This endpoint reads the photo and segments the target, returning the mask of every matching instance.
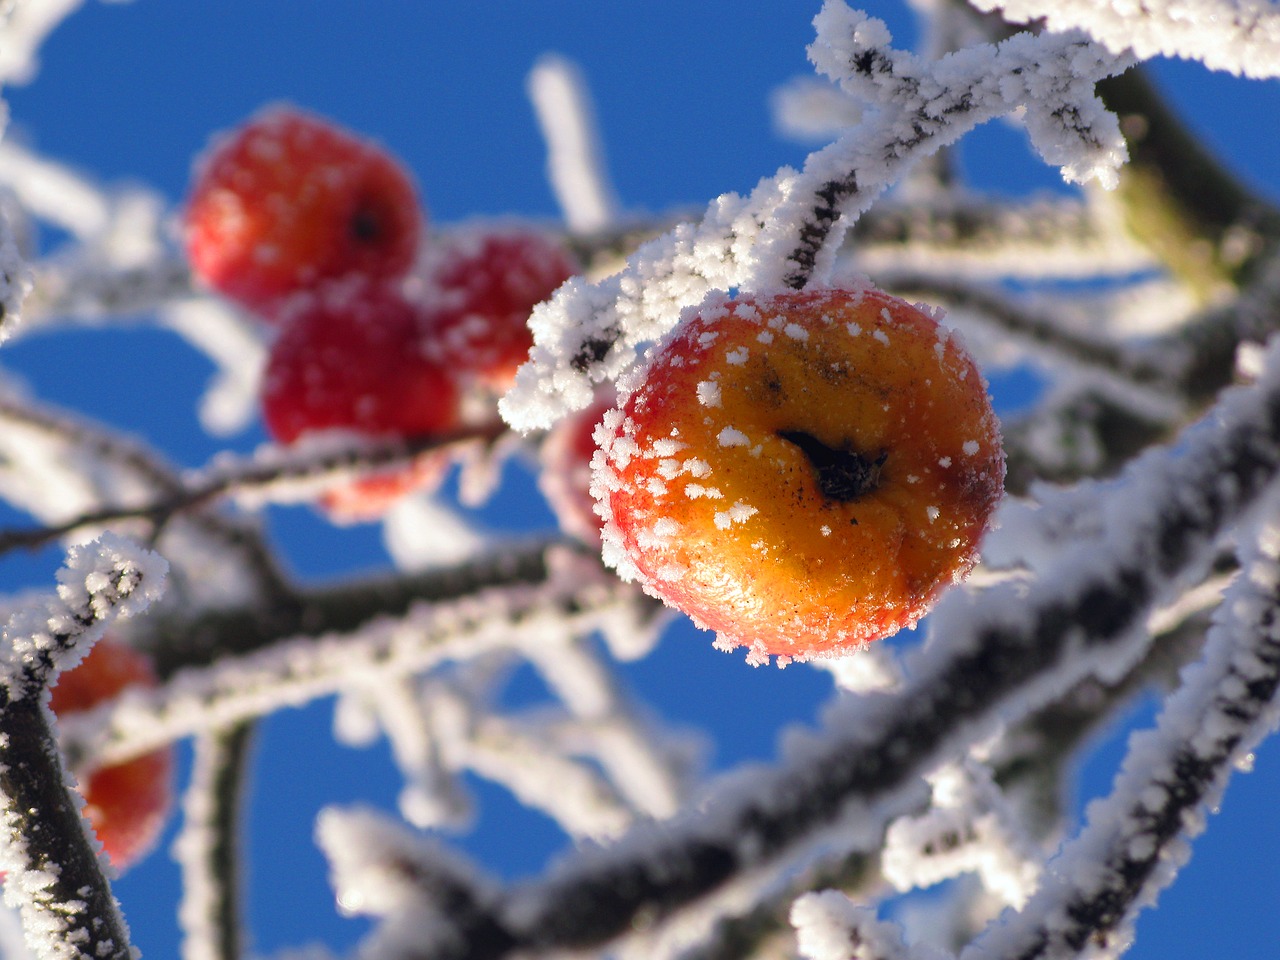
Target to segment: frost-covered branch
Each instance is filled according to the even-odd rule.
[[[1053,861],[1045,886],[1022,913],[988,932],[963,957],[1053,958],[1077,956],[1089,943],[1102,947],[1127,943],[1136,911],[1152,904],[1189,855],[1186,839],[1204,829],[1205,808],[1221,794],[1232,768],[1280,719],[1275,701],[1280,676],[1280,533],[1270,510],[1241,564],[1243,572],[1228,591],[1208,640],[1203,661],[1185,674],[1182,688],[1168,700],[1154,730],[1131,737],[1130,750],[1111,796],[1090,806],[1086,829]]]
[[[933,153],[983,122],[1023,107],[1027,131],[1046,162],[1062,167],[1065,179],[1082,182],[1096,178],[1109,187],[1115,183],[1116,170],[1126,157],[1117,122],[1093,93],[1093,83],[1124,68],[1122,62],[1107,56],[1077,34],[1061,36],[1018,34],[1000,44],[967,47],[930,64],[915,55],[890,48],[891,39],[884,23],[846,6],[841,0],[828,0],[815,22],[819,36],[809,51],[815,66],[853,96],[878,108],[868,123],[855,131],[864,143],[852,145],[847,137],[809,159],[806,168],[841,157],[837,169],[848,171],[829,179],[816,194],[822,205],[813,207],[813,218],[801,228],[801,243],[788,257],[794,268],[782,279],[790,286],[805,286],[817,265],[818,253],[839,216],[855,216],[902,172],[900,161]]]
[[[182,960],[242,960],[245,940],[241,917],[241,882],[243,874],[239,849],[248,758],[253,734],[252,725],[244,723],[196,737],[191,777],[183,800],[183,829],[172,850],[183,874],[179,920],[183,931]]]
[[[891,195],[859,217],[850,232],[848,250],[859,268],[875,273],[896,270],[943,273],[948,276],[1011,277],[1034,279],[1128,275],[1152,268],[1157,261],[1103,210],[1107,205],[1062,198],[1047,198],[1022,202],[948,195],[932,198],[930,203],[903,202]]]
[[[28,945],[40,960],[132,958],[128,929],[115,901],[81,813],[82,801],[70,786],[52,730],[46,690],[60,671],[75,665],[115,617],[140,612],[158,595],[164,581],[165,561],[112,536],[71,551],[59,578],[58,595],[29,603],[10,616],[2,635],[0,698],[0,866],[5,873],[5,902],[20,909]]]
[[[1126,134],[1131,163],[1124,169],[1116,195],[1124,221],[1136,239],[1145,244],[1167,269],[1197,293],[1203,302],[1211,302],[1251,279],[1254,266],[1268,258],[1280,239],[1280,213],[1266,197],[1250,189],[1212,155],[1205,144],[1179,119],[1162,98],[1141,67],[1099,82],[1098,93],[1120,119]]]
[[[885,286],[901,296],[949,308],[953,324],[964,330],[975,329],[982,341],[996,343],[1004,353],[1018,347],[1037,357],[1049,376],[1082,377],[1131,408],[1152,419],[1176,422],[1185,413],[1179,382],[1165,364],[1152,363],[1144,353],[1095,338],[1084,337],[1067,328],[1049,308],[1021,302],[997,290],[968,283],[925,275],[894,272],[879,277]]]
[[[399,955],[420,941],[441,934],[451,939],[456,948],[469,943],[494,951],[511,945],[504,931],[493,923],[489,908],[494,896],[493,886],[468,863],[371,810],[340,810],[332,807],[322,811],[317,823],[317,837],[329,860],[333,884],[340,907],[349,914],[371,914],[385,920],[365,950],[369,956]]]
[[[114,514],[102,504],[134,501],[167,503],[183,495],[183,479],[177,467],[151,448],[118,432],[17,396],[0,394],[0,487],[5,499],[51,525],[17,534],[29,546],[48,543],[76,530],[85,532],[85,517]],[[138,533],[144,537],[157,537],[165,552],[175,558],[169,596],[181,594],[189,602],[195,595],[202,606],[210,601],[208,573],[195,578],[187,574],[188,564],[201,565],[216,556],[225,576],[218,581],[232,593],[278,595],[287,592],[281,571],[257,530],[242,519],[209,508],[188,510],[179,517],[162,511]]]
[[[1266,0],[1169,0],[1125,4],[1096,0],[971,0],[974,6],[988,12],[999,11],[1006,19],[1021,23],[1042,20],[1050,31],[1083,30],[1117,54],[1131,54],[1144,61],[1161,55],[1199,60],[1212,69],[1255,78],[1268,78],[1280,75],[1280,12]]]
[[[807,894],[797,900],[791,912],[791,920],[796,930],[797,944],[801,955],[807,960],[908,960],[912,956],[897,925],[878,920],[873,909],[855,904],[845,895],[835,890]]]
[[[534,106],[548,151],[548,175],[569,229],[572,233],[591,234],[609,227],[616,221],[618,203],[607,174],[601,146],[586,85],[577,65],[560,56],[547,54],[536,62],[527,79],[528,94]]]
[[[54,30],[61,21],[81,6],[84,0],[29,0],[5,6],[0,24],[0,35],[4,39],[0,46],[0,82],[21,84],[31,81],[38,69],[38,51],[48,34]]]
[[[1042,858],[987,769],[972,761],[945,765],[930,776],[934,803],[926,812],[898,819],[887,830],[881,865],[886,879],[901,891],[924,888],[969,872],[977,872],[986,888],[1010,905],[1023,906],[1039,880]]]
[[[113,619],[138,613],[159,596],[169,566],[161,557],[141,549],[114,534],[106,534],[95,542],[70,549],[65,566],[59,571],[57,596],[23,606],[11,615],[0,636],[0,687],[9,703],[39,695],[58,674],[79,662]]]
[[[518,552],[513,549],[460,569],[298,595],[298,604],[272,611],[254,607],[167,625],[172,632],[151,649],[165,684],[154,691],[132,690],[99,710],[89,711],[64,723],[64,741],[70,754],[114,763],[176,740],[304,703],[355,685],[379,684],[456,660],[466,660],[529,641],[533,636],[599,629],[619,607],[651,603],[570,548],[543,542]]]
[[[1025,416],[1007,419],[1003,426],[1008,462],[1006,490],[1022,494],[1036,479],[1068,483],[1085,476],[1111,476],[1130,458],[1153,443],[1169,438],[1170,421],[1156,409],[1141,407],[1084,382],[1065,382],[1062,389],[1052,389],[1036,408]],[[1276,331],[1280,314],[1280,260],[1273,255],[1257,265],[1255,276],[1239,296],[1178,323],[1173,330],[1128,347],[1134,362],[1143,369],[1164,371],[1166,379],[1184,399],[1190,411],[1200,410],[1239,375],[1255,376],[1252,341],[1264,340]]]
[[[633,363],[640,345],[658,338],[676,323],[681,309],[698,304],[711,289],[797,287],[827,278],[847,227],[917,160],[955,141],[978,124],[1024,107],[1031,137],[1048,161],[1062,166],[1068,178],[1112,180],[1125,152],[1115,119],[1093,95],[1094,82],[1122,68],[1122,64],[1079,36],[1019,35],[1002,44],[968,48],[930,65],[892,47],[884,24],[848,8],[841,0],[829,0],[816,20],[818,39],[809,51],[818,68],[876,106],[866,123],[809,157],[802,172],[785,169],[761,183],[746,199],[729,193],[713,202],[698,225],[683,225],[639,248],[622,271],[594,285],[580,278],[563,285],[552,300],[537,306],[530,321],[536,343],[513,388],[499,405],[503,417],[520,431],[547,426],[568,411],[585,408],[592,400],[592,384],[617,377]]]
[[[110,203],[101,189],[65,166],[38,155],[6,139],[0,146],[0,182],[10,189],[25,211],[39,218],[50,222],[81,238],[87,238],[104,232],[110,219]]]
[[[189,268],[184,258],[171,255],[142,264],[121,267],[93,262],[82,262],[66,257],[56,261],[40,263],[36,269],[36,280],[27,313],[34,327],[47,328],[68,317],[85,317],[100,319],[145,316],[163,306],[194,295]]]
[[[733,906],[710,927],[703,941],[679,952],[679,960],[741,960],[745,957],[766,957],[785,949],[789,957],[793,933],[787,917],[795,900],[806,893],[835,889],[869,901],[885,887],[879,873],[877,857],[870,851],[858,850],[841,856],[835,855],[798,873],[793,881],[782,886],[772,885],[762,892],[763,896],[748,909]]]
[[[243,462],[223,456],[208,469],[181,482],[167,477],[165,495],[136,505],[101,507],[44,528],[0,530],[0,552],[40,546],[79,530],[132,520],[144,520],[154,525],[164,525],[172,516],[206,506],[219,499],[232,496],[254,507],[263,502],[294,502],[314,499],[326,486],[374,468],[406,465],[426,453],[442,452],[451,447],[490,442],[501,433],[495,426],[454,435],[425,437],[414,440],[391,440],[373,441],[350,437],[300,444],[296,449],[273,449]]]

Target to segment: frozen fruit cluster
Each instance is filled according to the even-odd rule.
[[[196,170],[185,222],[188,257],[198,279],[276,328],[262,389],[263,419],[273,438],[287,444],[318,431],[343,430],[369,437],[444,438],[493,415],[493,395],[507,389],[533,342],[527,323],[531,309],[579,269],[567,250],[546,234],[524,226],[479,227],[430,237],[412,178],[387,151],[319,117],[277,106],[218,139]],[[329,491],[325,503],[335,519],[355,520],[377,516],[400,495],[440,479],[448,462],[430,453],[411,466],[374,475]]]
[[[715,299],[685,318],[659,349],[621,407],[604,414],[592,487],[604,520],[605,555],[622,573],[716,632],[721,647],[747,646],[751,660],[840,654],[917,622],[947,585],[964,578],[976,560],[978,543],[1002,494],[1004,459],[998,425],[981,374],[957,337],[929,313],[875,289],[790,291]]]
[[[86,806],[85,813],[113,866],[121,870],[138,860],[152,848],[164,825],[172,805],[173,752],[168,747],[122,763],[99,768],[80,778]],[[157,681],[148,657],[131,647],[108,637],[101,639],[80,664],[60,676],[51,693],[50,708],[62,718],[89,709],[112,698],[130,686],[154,687]]]

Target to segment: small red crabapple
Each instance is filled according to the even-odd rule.
[[[393,507],[409,494],[434,492],[443,482],[453,461],[448,452],[430,451],[415,458],[406,466],[375,471],[347,483],[335,484],[322,494],[319,501],[326,515],[332,522],[343,525],[379,521]]]
[[[417,194],[408,172],[387,151],[319,117],[283,105],[264,111],[241,127],[218,138],[197,165],[185,216],[186,249],[195,274],[213,289],[270,319],[289,296],[328,280],[355,274],[385,280],[404,277],[416,257],[423,221]]]
[[[837,655],[916,623],[948,585],[965,577],[977,558],[977,547],[1003,491],[1004,459],[999,430],[981,374],[957,337],[923,310],[877,290],[816,289],[720,298],[687,315],[658,350],[619,409],[606,414],[592,488],[605,515],[605,556],[619,571],[718,634],[718,647],[748,646],[750,660]]]
[[[580,270],[578,262],[560,242],[531,228],[515,226],[467,229],[433,244],[428,283],[436,303],[430,323],[450,367],[467,373],[494,392],[506,392],[534,342],[527,322],[534,306],[551,296],[560,285]]]
[[[119,764],[98,768],[81,777],[87,815],[113,866],[122,870],[145,855],[151,848],[162,829],[172,806],[173,750],[165,748]],[[106,636],[93,647],[83,661],[59,677],[51,692],[50,708],[61,718],[89,709],[113,697],[131,685],[154,687],[157,679],[146,655]]]
[[[422,328],[420,309],[391,287],[363,282],[343,282],[297,298],[285,315],[283,329],[271,348],[263,383],[263,410],[267,428],[276,440],[289,444],[305,433],[330,429],[345,429],[366,435],[407,437],[449,432],[458,426],[458,389],[452,374],[439,360]]]
[[[345,281],[296,298],[285,314],[283,329],[272,347],[263,381],[262,400],[265,425],[273,438],[288,445],[306,434],[327,430],[345,430],[372,437],[421,437],[447,434],[459,428],[459,388],[451,372],[441,364],[421,326],[421,309],[392,287],[357,281]],[[438,481],[448,460],[429,452],[409,466],[396,471],[384,471],[329,491],[323,498],[343,521],[370,519],[381,514],[398,496]]]

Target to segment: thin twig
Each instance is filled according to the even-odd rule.
[[[184,825],[174,849],[183,873],[183,899],[178,912],[183,931],[182,960],[242,960],[246,950],[241,907],[242,871],[239,844],[246,778],[255,724],[246,721],[196,737],[192,775],[183,804]]]

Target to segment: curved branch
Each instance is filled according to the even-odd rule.
[[[0,683],[0,866],[4,871],[6,900],[19,906],[28,944],[42,960],[131,960],[129,931],[115,900],[81,810],[83,802],[71,786],[59,752],[45,700],[47,686],[60,669],[97,639],[116,616],[144,608],[161,588],[164,564],[114,539],[72,551],[60,576],[59,595],[38,601],[11,617],[5,629],[4,674]]]

